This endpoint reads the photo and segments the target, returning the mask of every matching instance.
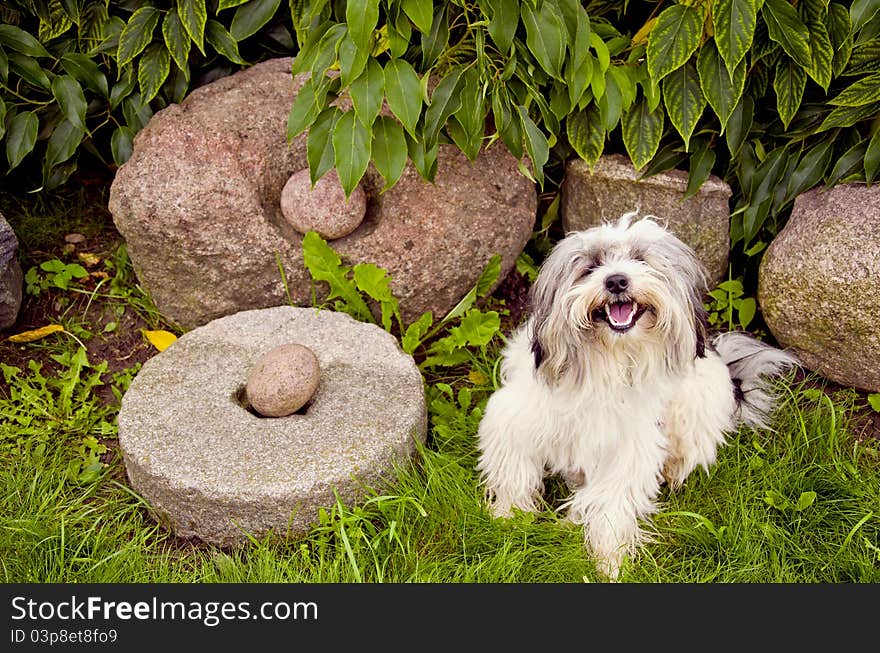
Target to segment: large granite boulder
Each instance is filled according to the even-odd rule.
[[[426,435],[427,421],[422,377],[412,357],[402,352],[395,338],[377,326],[359,322],[343,313],[283,306],[233,314],[194,329],[144,364],[124,396],[118,418],[120,446],[128,476],[134,489],[147,500],[155,516],[181,537],[193,537],[222,546],[245,544],[249,535],[260,538],[271,532],[278,537],[302,535],[318,522],[319,510],[333,508],[337,497],[350,506],[394,479],[396,466],[406,464]],[[246,386],[250,372],[266,353],[290,343],[306,346],[317,357],[319,370],[318,386],[306,409],[284,417],[261,417],[248,408]]]
[[[22,298],[22,289],[23,277],[21,268],[17,258],[18,242],[14,232],[3,216],[0,214],[0,329],[12,326],[16,321]]]
[[[281,213],[281,193],[290,176],[307,167],[305,134],[287,143],[286,125],[292,101],[306,77],[291,77],[291,58],[265,62],[194,91],[185,101],[158,112],[136,138],[131,158],[119,170],[112,185],[109,205],[117,227],[124,237],[137,274],[164,315],[188,328],[236,311],[287,303],[278,263],[282,263],[293,302],[311,304],[311,282],[300,253],[302,237]],[[517,161],[500,145],[483,152],[472,165],[454,146],[440,146],[436,184],[425,182],[409,164],[397,185],[382,194],[383,178],[371,166],[361,184],[367,203],[364,221],[350,234],[329,242],[348,264],[370,262],[389,270],[405,321],[411,321],[428,309],[443,315],[472,287],[486,263],[496,252],[503,257],[501,278],[511,268],[533,230],[537,202],[534,185],[517,171]]]
[[[625,213],[636,211],[641,215],[654,215],[684,242],[693,248],[708,271],[710,285],[727,278],[728,268],[730,210],[728,200],[732,192],[729,186],[716,176],[710,176],[695,196],[683,201],[688,181],[688,173],[680,170],[671,170],[640,180],[630,160],[623,155],[603,155],[591,171],[587,163],[577,158],[567,163],[561,191],[561,214],[563,227],[567,232],[589,228],[618,218]]]
[[[854,184],[843,184],[826,191],[813,189],[797,197],[789,221],[767,249],[760,267],[758,297],[765,321],[776,339],[793,350],[807,367],[839,383],[871,391],[880,391],[880,188]]]

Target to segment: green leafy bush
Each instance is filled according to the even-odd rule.
[[[183,99],[194,85],[258,60],[290,53],[294,46],[288,9],[280,12],[281,0],[189,0],[108,2],[104,0],[11,0],[0,11],[0,142],[4,145],[7,173],[28,161],[41,164],[43,188],[52,188],[64,183],[76,169],[80,151],[85,150],[108,166],[122,164],[131,153],[132,139],[158,109]]]

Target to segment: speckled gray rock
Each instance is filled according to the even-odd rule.
[[[279,536],[303,534],[316,522],[319,508],[333,506],[336,491],[344,502],[355,503],[364,497],[366,486],[380,487],[393,477],[393,464],[407,461],[426,433],[426,413],[422,378],[412,358],[401,351],[395,338],[376,326],[358,322],[342,313],[289,306],[242,312],[222,318],[187,333],[163,352],[146,362],[123,398],[119,416],[119,442],[131,486],[148,501],[157,517],[181,537],[193,537],[222,546],[246,542],[245,532],[259,537],[271,531]],[[264,352],[289,341],[307,345],[319,359],[322,380],[306,413],[278,418],[261,418],[244,409],[244,384],[249,370]]]
[[[567,231],[581,230],[598,225],[605,221],[614,221],[626,212],[637,211],[642,215],[654,215],[684,242],[692,247],[708,271],[710,285],[726,279],[729,248],[729,228],[730,212],[728,202],[731,192],[730,187],[716,176],[710,176],[696,195],[682,202],[687,187],[688,173],[680,170],[667,171],[641,180],[629,159],[621,155],[603,155],[596,163],[591,173],[585,161],[578,159],[567,162],[562,188],[560,208],[563,228]]]
[[[314,231],[327,240],[337,239],[352,233],[363,221],[366,210],[366,195],[360,186],[355,187],[347,200],[336,171],[330,169],[312,188],[308,169],[304,169],[293,174],[285,185],[281,195],[281,209],[288,223],[299,233],[303,235],[309,231]]]
[[[18,242],[13,230],[2,215],[0,215],[0,329],[11,326],[15,323],[22,299],[22,287],[23,277],[21,268],[17,258]]]
[[[825,192],[813,189],[797,197],[789,221],[767,249],[760,266],[758,297],[764,318],[770,330],[779,342],[793,349],[805,366],[839,383],[875,392],[880,391],[880,188],[845,183]]]
[[[115,224],[126,241],[135,271],[162,313],[183,326],[192,327],[237,311],[288,303],[277,259],[282,263],[293,303],[311,305],[311,280],[302,258],[302,237],[283,217],[280,200],[283,187],[293,173],[307,168],[306,134],[287,142],[286,127],[291,104],[306,76],[290,77],[291,59],[273,59],[197,89],[181,103],[158,111],[136,137],[131,158],[117,171],[108,200]],[[455,146],[440,145],[435,184],[424,181],[410,164],[394,187],[383,193],[384,179],[371,165],[361,183],[367,201],[366,218],[354,232],[331,243],[348,265],[371,262],[389,271],[404,321],[411,322],[428,309],[439,315],[447,313],[474,284],[494,253],[502,256],[501,280],[512,267],[533,231],[537,202],[534,184],[519,173],[516,159],[502,146],[492,146],[471,163]],[[327,289],[323,283],[317,285],[319,296]]]
[[[259,414],[266,417],[281,417],[290,415],[299,410],[312,398],[319,385],[320,372],[318,359],[309,348],[297,343],[287,343],[274,348],[265,353],[255,364],[248,375],[245,390],[247,402]]]

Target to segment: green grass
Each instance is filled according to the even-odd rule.
[[[309,536],[285,543],[265,538],[233,552],[174,540],[150,518],[142,501],[126,486],[118,456],[94,478],[83,477],[83,439],[112,436],[113,411],[88,398],[91,368],[83,368],[72,388],[69,366],[67,376],[45,379],[38,371],[11,376],[7,396],[0,397],[2,481],[0,488],[0,568],[3,582],[576,582],[598,580],[592,563],[583,553],[580,530],[561,521],[549,506],[543,513],[493,521],[484,510],[475,475],[475,432],[488,390],[451,395],[433,387],[429,393],[433,436],[412,466],[401,470],[397,484],[357,506],[332,505]],[[622,571],[623,582],[875,582],[879,580],[880,472],[876,443],[857,444],[846,429],[856,393],[839,391],[832,396],[813,387],[794,386],[782,408],[776,433],[741,433],[724,449],[710,475],[694,474],[682,490],[664,496],[665,510],[655,519],[656,541]]]
[[[475,350],[466,364],[428,375],[429,439],[411,465],[400,469],[395,485],[373,493],[359,505],[330,505],[309,535],[291,541],[263,538],[234,551],[180,541],[161,528],[126,482],[122,461],[115,446],[117,402],[103,402],[97,392],[109,385],[118,401],[137,367],[110,374],[103,360],[89,360],[76,339],[57,334],[27,346],[35,358],[26,364],[0,366],[0,581],[7,582],[542,582],[599,582],[593,563],[584,553],[581,531],[554,512],[564,494],[560,482],[549,483],[546,510],[505,520],[490,519],[475,475],[477,426],[497,372],[498,336],[488,349]],[[880,455],[877,441],[856,442],[851,422],[854,410],[864,400],[854,391],[826,388],[812,377],[787,388],[774,433],[743,432],[733,436],[709,475],[695,472],[681,491],[663,493],[664,510],[654,519],[655,540],[623,567],[621,581],[651,583],[743,582],[839,583],[880,581]],[[134,310],[161,328],[161,318],[137,286],[125,256],[115,258],[113,296],[94,295],[92,301]],[[58,242],[70,225],[44,227],[42,260],[58,256]],[[82,312],[82,339],[98,337]],[[48,290],[59,298],[80,296],[74,290]]]

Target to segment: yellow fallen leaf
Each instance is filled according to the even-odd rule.
[[[167,331],[161,330],[142,330],[143,334],[152,345],[160,352],[164,351],[166,349],[177,340],[177,337],[173,334]]]
[[[77,256],[80,262],[84,264],[87,267],[94,267],[100,263],[101,261],[100,257],[95,254],[86,252],[78,252]]]
[[[35,341],[43,338],[53,333],[59,332],[63,332],[64,328],[58,324],[50,324],[40,328],[19,333],[11,336],[7,338],[7,341],[13,343],[26,343]]]

